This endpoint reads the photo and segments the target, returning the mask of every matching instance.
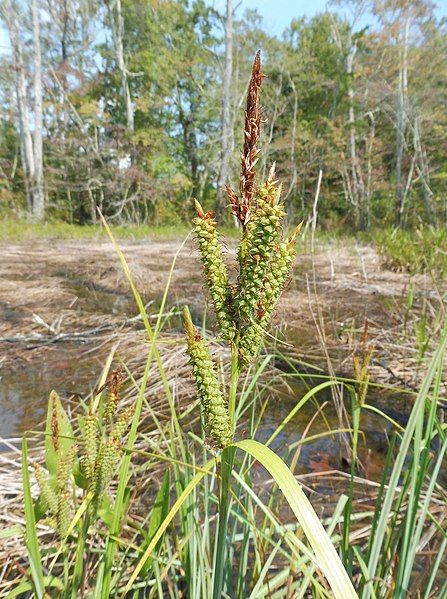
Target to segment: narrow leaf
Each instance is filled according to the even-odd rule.
[[[336,599],[357,599],[357,595],[338,555],[326,531],[321,523],[310,502],[293,474],[281,458],[267,447],[254,440],[244,440],[233,444],[248,453],[262,464],[269,472],[284,495],[296,517],[315,554],[317,564],[329,582]]]
[[[31,573],[35,588],[36,598],[41,599],[44,595],[44,589],[45,587],[38,541],[37,535],[33,501],[31,491],[28,467],[28,450],[27,439],[23,435],[22,444],[22,470],[25,516],[26,523],[25,540],[30,562]]]

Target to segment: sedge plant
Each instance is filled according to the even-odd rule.
[[[257,358],[275,306],[289,278],[296,252],[295,245],[301,224],[287,237],[284,232],[285,211],[281,199],[281,187],[275,179],[274,164],[265,182],[256,182],[255,166],[259,158],[257,145],[261,123],[261,112],[259,103],[262,80],[260,54],[258,51],[254,61],[247,96],[239,194],[226,187],[231,211],[242,229],[237,252],[237,281],[231,281],[224,261],[218,226],[211,212],[205,212],[199,202],[194,202],[197,214],[194,222],[206,286],[214,307],[220,337],[228,343],[231,351],[230,378],[227,390],[222,388],[215,366],[204,339],[194,325],[188,308],[184,308],[184,322],[187,340],[187,348],[201,410],[202,423],[208,447],[215,452],[220,468],[220,489],[218,507],[218,522],[214,560],[213,598],[219,599],[223,593],[228,530],[230,487],[236,448],[242,448],[269,469],[298,517],[299,522],[319,559],[319,565],[332,587],[335,596],[346,598],[355,596],[355,592],[327,535],[290,470],[269,448],[253,440],[246,440],[235,443],[238,388],[241,372]]]

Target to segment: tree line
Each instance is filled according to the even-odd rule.
[[[258,48],[262,51],[264,72],[262,132],[258,171],[265,178],[274,160],[290,219],[305,218],[311,213],[319,180],[319,221],[325,226],[365,230],[376,225],[412,226],[421,223],[441,225],[447,218],[447,33],[445,20],[437,18],[434,4],[425,0],[343,0],[330,3],[327,10],[311,18],[295,17],[281,36],[273,35],[256,11],[242,11],[229,0],[222,14],[200,0],[1,0],[0,14],[8,42],[0,57],[0,214],[44,219],[55,218],[77,223],[96,223],[98,206],[111,222],[178,224],[189,217],[193,197],[231,223],[225,184],[237,190],[240,154],[243,142],[244,99],[253,57]]]

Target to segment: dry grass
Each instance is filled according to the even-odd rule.
[[[326,345],[337,373],[351,374],[351,355],[366,319],[369,323],[371,339],[376,349],[373,365],[373,379],[379,382],[417,387],[423,373],[418,367],[418,359],[413,330],[405,326],[405,302],[411,280],[417,299],[410,319],[417,319],[423,304],[429,305],[433,315],[442,305],[428,276],[391,272],[382,267],[380,258],[372,247],[328,243],[318,245],[314,258],[307,252],[299,256],[296,263],[294,279],[284,293],[273,321],[280,327],[287,324],[286,340],[294,345],[298,357],[320,365],[324,354],[318,344],[313,315],[320,312],[324,323]],[[92,347],[110,340],[111,328],[114,341],[125,331],[138,325],[130,320],[136,312],[124,275],[106,241],[59,241],[51,243],[39,241],[28,244],[6,245],[2,247],[0,310],[2,325],[1,338],[24,337],[24,343],[3,343],[3,366],[28,359],[30,352],[42,352],[42,343],[54,341],[55,334],[79,333],[107,325],[104,330],[88,334],[81,341],[92,341]],[[164,289],[166,272],[179,245],[179,240],[158,241],[149,242],[124,242],[121,247],[128,259],[132,273],[145,301],[157,301]],[[198,313],[203,312],[202,283],[193,243],[188,242],[180,255],[178,268],[174,272],[169,305],[187,304]],[[230,240],[227,247],[228,254],[233,254],[233,244]],[[437,331],[431,331],[433,340]]]

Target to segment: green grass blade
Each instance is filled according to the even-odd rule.
[[[446,331],[444,331],[440,344],[432,359],[429,369],[420,389],[409,418],[391,474],[387,490],[384,497],[379,518],[370,550],[368,565],[369,580],[363,594],[363,599],[369,599],[371,593],[372,581],[375,580],[377,566],[380,558],[382,547],[386,532],[388,519],[393,509],[396,491],[415,430],[419,419],[423,418],[425,401],[428,395],[434,378],[439,368],[442,368],[447,339]]]
[[[26,525],[25,538],[30,561],[31,574],[35,589],[36,597],[40,599],[44,596],[45,585],[40,554],[39,546],[36,529],[36,525],[33,500],[31,495],[31,491],[28,467],[28,448],[26,436],[22,437],[22,473],[23,481],[24,503]]]
[[[338,555],[326,531],[321,523],[310,502],[294,476],[285,463],[269,448],[254,440],[244,440],[233,444],[237,447],[250,454],[266,468],[284,495],[296,517],[315,554],[318,565],[328,581],[336,599],[357,599],[357,595]]]
[[[282,541],[281,538],[271,552],[262,569],[259,575],[257,582],[252,591],[248,599],[256,599],[260,597],[260,591],[262,587],[264,579],[267,575],[280,546]]]
[[[156,343],[157,337],[160,330],[161,318],[167,298],[168,291],[172,279],[174,267],[179,254],[189,236],[185,239],[176,253],[172,263],[165,289],[155,329],[150,324],[142,298],[133,280],[131,272],[124,255],[116,241],[109,226],[101,213],[101,219],[119,259],[135,300],[150,343],[149,352],[138,396],[130,430],[125,454],[119,470],[118,485],[114,508],[114,517],[108,538],[104,558],[105,567],[100,572],[97,583],[102,589],[101,598],[108,599],[110,591],[110,584],[113,559],[116,549],[115,537],[118,535],[123,515],[124,498],[129,475],[132,452],[136,439],[140,415],[144,399],[144,395],[152,361],[155,358],[168,402],[183,458],[186,459],[183,442],[179,425],[176,415],[174,401],[169,384]]]
[[[144,550],[149,544],[156,533],[167,514],[169,510],[170,473],[169,469],[167,469],[163,478],[163,480],[155,500],[151,516],[149,522],[147,535],[145,543],[142,545],[141,550]],[[152,565],[152,561],[149,557],[147,562],[142,569],[142,575],[147,575]],[[156,548],[157,550],[160,544],[160,542]]]
[[[190,494],[200,482],[205,475],[210,473],[215,464],[215,458],[206,463],[202,468],[190,481],[183,491],[179,496],[166,517],[154,535],[149,545],[143,555],[138,562],[123,592],[123,597],[128,593],[140,572],[143,567],[167,528]]]
[[[266,442],[267,446],[271,444],[273,441],[281,432],[287,424],[304,405],[313,397],[319,392],[340,382],[331,380],[322,383],[313,388],[305,394],[289,413],[286,417],[272,434]]]
[[[22,582],[15,587],[11,592],[6,595],[6,599],[12,599],[16,597],[20,597],[22,594],[33,590],[33,585],[29,582]],[[49,577],[44,577],[43,581],[46,588],[54,588],[60,591],[64,591],[64,586],[62,582],[58,578],[51,576],[47,576]]]

